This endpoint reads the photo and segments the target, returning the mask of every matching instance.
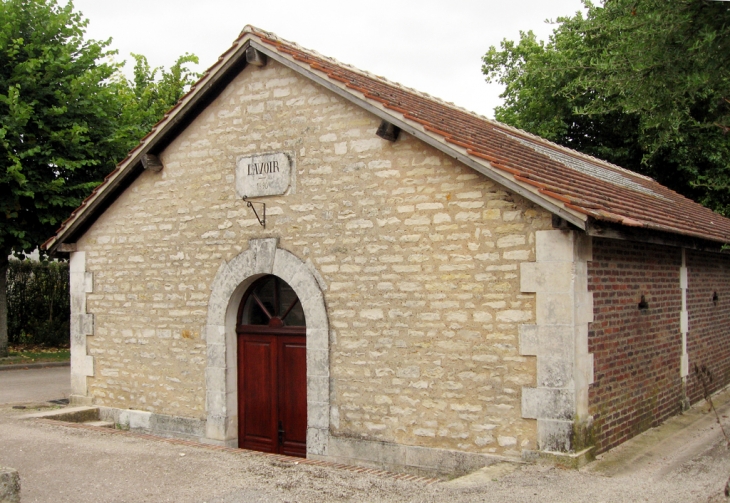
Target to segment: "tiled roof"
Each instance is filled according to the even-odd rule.
[[[103,196],[112,182],[139,164],[140,155],[149,150],[170,122],[179,122],[200,95],[210,92],[215,75],[232,66],[232,60],[245,58],[244,49],[251,46],[356,103],[499,182],[584,229],[588,222],[595,221],[647,229],[723,243],[730,242],[730,221],[648,178],[603,161],[560,146],[530,134],[493,121],[427,95],[343,64],[248,25],[233,45],[163,119],[70,217],[44,246],[53,249],[69,235],[71,226],[79,226],[77,221],[95,217],[93,209],[85,208]]]

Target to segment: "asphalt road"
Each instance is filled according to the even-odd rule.
[[[68,398],[71,390],[70,385],[70,367],[51,367],[53,368],[8,370],[0,372],[0,404],[8,404],[30,402],[41,402],[59,399]]]

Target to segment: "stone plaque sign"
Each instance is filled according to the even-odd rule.
[[[272,153],[250,156],[242,156],[237,159],[235,183],[238,197],[258,197],[285,194],[291,183],[291,161],[285,153]]]

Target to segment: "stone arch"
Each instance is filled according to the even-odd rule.
[[[248,249],[219,267],[211,287],[205,331],[207,348],[206,385],[206,437],[210,442],[237,447],[238,431],[236,317],[239,304],[245,291],[255,279],[267,274],[273,274],[284,280],[293,288],[300,300],[306,318],[307,388],[307,413],[308,417],[307,454],[326,455],[329,437],[329,329],[323,293],[326,287],[316,271],[291,253],[278,247],[276,238],[250,240]]]

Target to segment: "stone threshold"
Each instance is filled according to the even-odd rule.
[[[547,451],[527,450],[523,451],[522,456],[525,461],[532,462],[546,462],[552,464],[574,469],[579,469],[595,460],[595,447],[592,446],[578,452],[570,453]]]

